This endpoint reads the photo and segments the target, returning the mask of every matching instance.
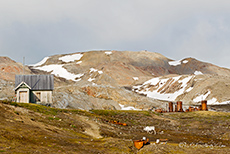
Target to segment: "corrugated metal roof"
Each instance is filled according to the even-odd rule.
[[[52,75],[16,75],[15,78],[15,87],[17,87],[20,83],[24,81],[26,83],[31,87],[31,90],[53,90],[54,88],[54,76]]]

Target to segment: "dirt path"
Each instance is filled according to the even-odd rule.
[[[102,138],[101,134],[100,136],[99,126],[95,121],[91,120],[87,117],[83,116],[79,116],[80,120],[85,123],[89,125],[89,127],[85,127],[85,132],[86,134],[91,136],[95,138]]]

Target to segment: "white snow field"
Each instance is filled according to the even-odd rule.
[[[209,91],[205,94],[200,95],[193,99],[194,102],[198,102],[202,100],[206,100],[206,99],[211,93],[211,91]]]
[[[131,106],[123,107],[126,105],[119,104],[119,105],[121,108],[121,110],[140,110],[142,109],[137,109]]]
[[[136,93],[144,94],[148,97],[161,100],[171,101],[175,101],[177,97],[184,93],[189,92],[194,89],[192,88],[194,87],[188,87],[188,83],[191,79],[195,77],[193,74],[192,76],[188,76],[184,78],[180,78],[183,76],[180,76],[168,78],[157,77],[147,81],[144,84],[136,86],[133,87],[133,91],[138,92]],[[210,105],[223,105],[230,104],[230,101],[220,102],[219,103],[215,97],[214,97],[210,99],[207,99],[208,97],[211,93],[211,91],[210,90],[203,94],[200,94],[196,97],[193,100],[193,102],[197,103],[203,100],[207,100],[207,104]],[[165,93],[164,90],[166,90],[162,87],[168,87],[176,82],[176,81],[182,84],[179,90],[174,92],[175,93]],[[153,86],[154,88],[154,90],[150,90],[149,85]],[[172,80],[169,82],[167,81]]]
[[[200,71],[195,71],[194,74],[197,75],[202,75],[204,74]]]
[[[173,61],[167,62],[170,64],[168,65],[174,66],[181,65],[181,61],[180,60],[178,61]]]
[[[64,62],[71,62],[79,60],[83,57],[83,54],[81,54],[77,53],[79,54],[68,55],[60,57],[59,60],[62,60]]]
[[[50,72],[56,76],[64,78],[68,80],[78,81],[82,80],[78,78],[80,78],[85,74],[74,74],[67,71],[63,66],[64,65],[52,64],[52,65],[48,65],[40,67],[36,67],[33,69],[38,69],[43,71]]]
[[[181,63],[185,64],[189,62],[188,60],[180,60],[176,61],[170,61],[169,62],[168,61],[169,65],[173,66],[177,66],[183,64]]]
[[[185,89],[187,88],[187,84],[193,77],[194,76],[189,76],[185,78],[181,79],[183,77],[181,76],[177,76],[179,77],[175,77],[163,79],[158,77],[145,82],[143,85],[138,86],[134,86],[133,89],[137,89],[134,91],[141,94],[144,94],[151,98],[170,101],[175,101],[176,98],[182,94],[186,92],[186,90],[191,90],[191,88]],[[181,88],[177,91],[173,93],[167,93],[161,91],[165,88],[162,89],[163,86],[168,86],[176,82],[176,81],[180,83],[181,83]],[[147,87],[149,84],[156,87],[154,91],[153,89],[151,92],[150,88],[147,88]],[[169,82],[167,81],[171,79],[172,81]],[[143,90],[139,90],[142,88],[144,88]]]

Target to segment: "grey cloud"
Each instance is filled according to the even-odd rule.
[[[17,61],[22,61],[22,55],[27,57],[27,63],[35,63],[44,57],[50,55],[95,49],[128,50],[136,51],[141,50],[157,51],[169,58],[175,59],[179,59],[187,57],[193,57],[222,66],[230,67],[226,57],[230,56],[228,43],[230,30],[229,24],[230,12],[230,1],[224,0],[215,1],[213,0],[179,0],[175,1],[167,0],[162,1],[152,0],[96,0],[48,0],[12,0],[10,1],[0,1],[0,54],[8,56]]]

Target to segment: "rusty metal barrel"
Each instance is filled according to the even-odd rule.
[[[168,106],[169,104],[169,112],[173,112],[173,102],[169,102]]]
[[[193,107],[189,106],[189,112],[191,112],[195,109]]]
[[[206,100],[202,100],[204,101],[201,101],[201,107],[202,109],[200,110],[204,111],[208,111],[207,105],[207,101]]]
[[[199,110],[202,111],[202,105],[199,105]]]
[[[175,107],[175,112],[178,112],[178,109],[176,104]]]
[[[183,112],[182,103],[182,101],[178,101],[177,104],[177,112]]]

